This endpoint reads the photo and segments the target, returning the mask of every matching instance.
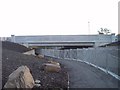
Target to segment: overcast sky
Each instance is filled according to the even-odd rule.
[[[18,35],[72,35],[91,34],[97,34],[101,27],[110,29],[112,33],[118,33],[118,1],[120,0],[0,0],[0,37],[7,36],[11,36],[11,34]],[[89,22],[91,23],[88,25],[88,21]],[[89,26],[89,30],[88,27]]]

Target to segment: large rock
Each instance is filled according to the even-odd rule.
[[[28,67],[26,66],[22,66],[20,67],[12,73],[10,74],[7,82],[4,87],[5,88],[33,88],[35,84],[34,80],[32,76]]]
[[[62,68],[58,65],[53,64],[49,63],[45,63],[44,65],[43,63],[43,68],[45,71],[52,72],[59,72],[61,69]]]
[[[37,56],[37,57],[43,59],[44,57],[45,56],[40,54],[38,55]]]
[[[57,62],[53,61],[48,61],[48,63],[55,64],[55,65],[59,65],[59,66],[61,65]]]

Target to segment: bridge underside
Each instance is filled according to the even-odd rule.
[[[63,49],[71,49],[69,48],[73,49],[78,48],[83,48],[94,47],[95,43],[93,42],[43,42],[45,43],[41,42],[43,43],[28,43],[28,46],[31,48],[53,48],[57,47]]]

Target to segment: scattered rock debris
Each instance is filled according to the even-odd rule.
[[[39,81],[36,81],[35,86],[32,88],[41,88],[45,89],[52,88],[60,88],[58,89],[64,88],[64,89],[68,87],[68,79],[67,72],[63,65],[61,65],[61,69],[60,71],[56,73],[57,72],[47,72],[43,70],[41,70],[41,67],[43,63],[47,63],[51,60],[47,59],[43,58],[44,57],[40,58],[36,58],[38,57],[31,55],[27,55],[21,54],[26,51],[30,49],[26,48],[25,47],[18,44],[17,44],[10,42],[6,42],[8,43],[1,42],[5,45],[2,46],[2,84],[3,88],[8,79],[10,74],[14,71],[19,67],[23,65],[28,67],[30,69],[30,73],[32,74],[34,80],[40,80],[40,83],[36,83]]]

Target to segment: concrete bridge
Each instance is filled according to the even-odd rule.
[[[83,51],[77,49],[73,50],[72,49],[64,51],[63,50],[47,49],[42,51],[42,48],[39,53],[45,55],[45,58],[49,58],[54,60],[54,59],[58,61],[63,64],[68,71],[69,74],[70,88],[118,88],[119,86],[118,80],[111,76],[109,70],[110,70],[117,74],[114,74],[115,77],[120,78],[116,75],[118,74],[115,72],[118,71],[117,63],[118,65],[118,58],[111,56],[108,57],[108,54],[105,54],[108,49],[98,49],[98,51],[96,47],[94,51],[93,49],[95,48],[89,48],[89,50],[87,49]],[[14,42],[32,47],[73,47],[73,46],[78,47],[86,46],[87,47],[91,47],[89,46],[95,47],[113,42],[116,40],[115,35],[111,34],[113,35],[52,35],[34,36],[16,36],[12,35],[11,40],[13,42]],[[105,73],[103,72],[101,71],[105,71]],[[112,52],[114,50],[113,48]],[[74,51],[77,50],[79,51]],[[108,62],[109,59],[109,64]],[[114,71],[112,70],[116,70]]]
[[[33,48],[42,47],[96,47],[98,46],[107,44],[115,41],[115,36],[114,34],[108,35],[98,34],[96,35],[44,35],[28,36],[19,36],[11,35],[11,41],[17,43],[24,45],[28,47],[35,47]]]

